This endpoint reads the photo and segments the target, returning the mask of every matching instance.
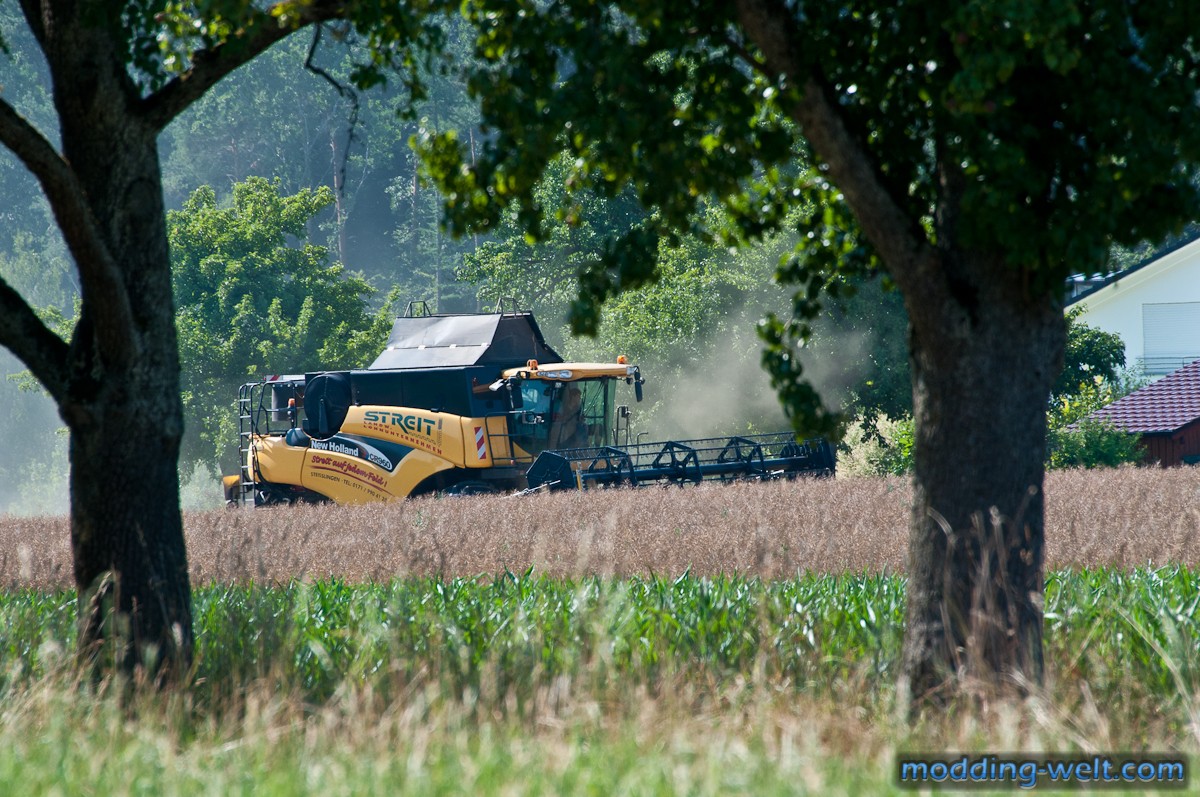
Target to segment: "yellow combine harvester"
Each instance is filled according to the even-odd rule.
[[[431,491],[462,494],[658,481],[697,481],[706,478],[833,472],[833,454],[823,440],[797,444],[788,434],[730,438],[725,441],[691,441],[629,445],[629,405],[617,403],[617,385],[630,386],[640,402],[643,380],[639,368],[620,357],[613,363],[564,362],[546,343],[532,314],[517,311],[464,315],[435,315],[424,312],[424,303],[414,303],[394,324],[386,348],[367,369],[272,377],[242,386],[238,398],[241,473],[224,478],[226,500],[233,504],[252,499],[255,505],[331,500],[347,504],[401,499]]]

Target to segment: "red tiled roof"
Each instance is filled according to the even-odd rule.
[[[1089,417],[1109,419],[1119,428],[1125,431],[1139,433],[1172,432],[1200,419],[1200,359],[1181,368],[1111,404],[1096,411]]]

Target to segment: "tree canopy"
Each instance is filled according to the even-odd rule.
[[[239,384],[267,375],[364,366],[381,348],[391,324],[389,308],[372,316],[366,302],[375,290],[359,276],[345,273],[343,265],[331,262],[328,248],[307,243],[307,225],[334,200],[329,187],[282,197],[278,183],[254,177],[234,186],[229,206],[220,206],[212,188],[197,189],[180,210],[167,213],[179,342],[186,431],[182,459],[183,465],[224,462],[227,473],[236,469],[231,441],[238,439],[233,404]]]

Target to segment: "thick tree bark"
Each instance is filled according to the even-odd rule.
[[[193,651],[191,600],[176,473],[180,408],[170,406],[162,378],[148,371],[106,375],[87,401],[79,401],[63,414],[71,414],[71,538],[78,595],[80,650],[87,660],[105,669],[133,672],[144,666],[146,672],[173,681],[187,674]]]
[[[1066,330],[1060,303],[1050,297],[1033,297],[1024,292],[1019,273],[992,258],[975,256],[946,267],[953,274],[954,300],[934,308],[925,307],[910,331],[916,435],[914,451],[914,500],[910,524],[908,602],[901,688],[918,705],[965,692],[1019,694],[1042,679],[1045,404],[1062,359]]]
[[[72,543],[80,616],[80,650],[90,659],[128,671],[144,665],[149,672],[170,678],[184,675],[190,665],[193,645],[190,589],[179,499],[177,465],[183,426],[179,384],[179,365],[157,147],[153,133],[126,124],[123,133],[110,129],[105,137],[93,137],[64,127],[64,151],[74,163],[88,164],[76,170],[112,250],[121,253],[119,274],[130,308],[130,353],[124,357],[105,346],[85,290],[84,311],[70,346],[70,388],[59,409],[70,430]],[[115,151],[107,152],[99,142],[121,140]],[[105,129],[105,120],[94,118],[88,130]]]

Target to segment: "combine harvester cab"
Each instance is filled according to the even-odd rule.
[[[348,504],[395,500],[430,492],[461,494],[745,478],[763,479],[834,473],[833,451],[824,440],[797,443],[790,433],[629,445],[629,406],[616,404],[618,382],[632,387],[637,401],[643,400],[641,370],[620,357],[615,363],[565,363],[546,343],[532,315],[521,311],[465,315],[431,315],[416,302],[394,325],[386,348],[367,369],[278,376],[242,386],[238,397],[240,474],[224,478],[225,497],[230,505],[252,500],[255,505],[328,501]]]
[[[279,376],[241,386],[238,401],[241,474],[224,478],[226,500],[232,504],[252,499],[255,505],[332,500],[341,504],[386,501],[434,491],[464,494],[525,489],[526,472],[541,451],[616,443],[630,414],[615,404],[617,382],[633,385],[640,400],[642,379],[638,367],[625,363],[565,363],[546,343],[532,315],[521,311],[465,315],[431,315],[417,302],[395,322],[385,349],[367,369]]]

